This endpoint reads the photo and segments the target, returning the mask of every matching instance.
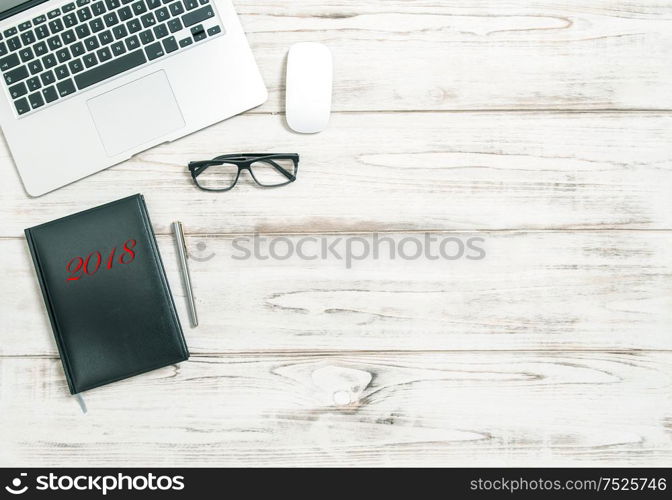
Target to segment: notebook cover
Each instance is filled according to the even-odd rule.
[[[70,390],[74,394],[188,359],[189,355],[146,208],[143,196],[139,194],[24,230],[26,235]]]

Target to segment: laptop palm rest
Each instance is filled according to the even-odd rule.
[[[105,93],[87,101],[88,107],[105,150],[109,156],[115,156],[182,128],[185,123],[165,72],[161,70]]]

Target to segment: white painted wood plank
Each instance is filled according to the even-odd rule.
[[[449,113],[386,114],[335,114],[330,130],[316,136],[295,135],[284,129],[282,116],[246,115],[145,153],[140,157],[40,198],[32,200],[25,195],[6,151],[0,160],[4,174],[0,190],[0,236],[19,236],[26,227],[138,192],[145,194],[156,231],[167,234],[171,220],[183,220],[187,231],[201,233],[364,231],[441,229],[645,228],[672,229],[672,115],[628,113],[587,114],[483,113]],[[226,193],[205,193],[194,187],[186,167],[190,160],[211,158],[218,154],[249,150],[301,153],[298,182],[286,187],[270,190],[257,188],[245,177],[234,190]]]
[[[348,270],[344,261],[332,256],[324,260],[301,260],[297,255],[286,260],[232,259],[243,254],[227,237],[187,237],[191,256],[210,261],[200,262],[191,258],[190,265],[200,322],[198,329],[188,329],[186,307],[171,236],[158,239],[189,347],[193,353],[215,353],[245,351],[349,350],[603,349],[672,349],[669,327],[672,322],[672,295],[670,233],[642,232],[581,232],[573,233],[499,233],[435,234],[431,256],[439,256],[439,241],[447,237],[483,237],[484,260],[429,260],[423,256],[415,261],[389,258],[389,243],[381,242],[378,259],[356,260]],[[56,349],[25,242],[0,239],[0,254],[4,256],[5,284],[0,289],[0,355],[55,355]],[[343,256],[345,249],[344,235],[331,235],[324,240]],[[309,257],[322,252],[320,241],[308,241],[302,250]],[[284,256],[287,243],[298,246],[297,236],[275,243],[276,255]],[[404,255],[416,253],[415,243],[405,242]],[[391,235],[397,248],[408,234]],[[261,243],[260,257],[269,256],[268,243]],[[361,253],[364,243],[352,242],[355,253]],[[456,242],[446,242],[447,253],[458,247]],[[237,244],[252,249],[252,242]],[[466,255],[477,256],[476,252],[466,250]]]
[[[255,356],[236,355],[219,358],[200,358],[85,393],[89,414],[82,415],[74,398],[69,397],[59,362],[54,359],[0,358],[0,442],[0,466],[167,466],[260,465],[432,465],[490,466],[615,465],[665,466],[672,457],[670,428],[672,353],[527,353],[451,353]]]
[[[269,103],[260,109],[275,112],[283,110],[284,62],[287,49],[293,42],[316,41],[325,43],[333,50],[335,61],[334,109],[351,111],[376,110],[557,109],[672,108],[672,69],[668,55],[672,49],[672,5],[668,2],[650,2],[618,0],[583,1],[521,0],[498,2],[484,0],[467,2],[387,0],[303,0],[297,3],[278,0],[251,1],[237,0],[236,5],[270,91]]]

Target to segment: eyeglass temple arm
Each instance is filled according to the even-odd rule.
[[[198,176],[202,172],[209,167],[216,165],[220,165],[225,162],[221,160],[206,160],[204,161],[193,161],[188,164],[188,167],[191,173],[194,178]]]
[[[281,166],[272,160],[270,159],[268,159],[264,160],[271,164],[279,171],[289,179],[289,180],[294,181],[296,180],[296,177]]]

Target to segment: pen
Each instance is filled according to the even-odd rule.
[[[188,309],[192,328],[198,326],[198,321],[195,303],[188,265],[187,261],[188,257],[182,223],[178,221],[172,223],[173,231],[176,239],[178,260],[183,285],[186,292]]]

